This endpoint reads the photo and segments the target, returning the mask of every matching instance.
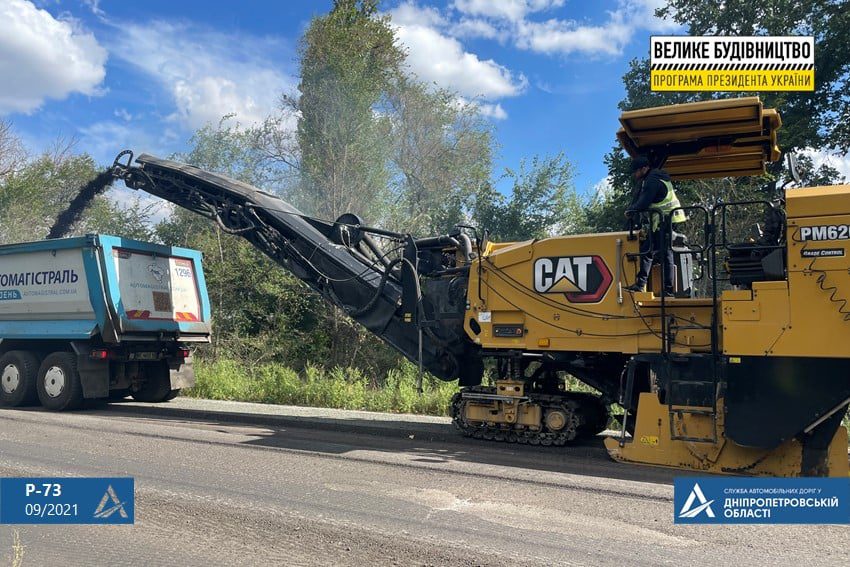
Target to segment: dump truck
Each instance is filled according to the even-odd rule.
[[[210,308],[199,251],[159,245],[114,236],[94,235],[0,246],[0,404],[11,407],[40,403],[49,410],[69,410],[80,406],[85,399],[113,399],[131,395],[140,402],[165,402],[194,383],[190,345],[210,341]]]
[[[402,354],[440,379],[460,381],[451,409],[454,423],[463,434],[476,438],[539,445],[562,445],[603,432],[618,405],[619,434],[604,440],[610,456],[616,460],[714,473],[781,476],[848,475],[848,436],[841,422],[850,402],[850,278],[850,186],[796,187],[759,200],[684,206],[697,227],[687,243],[675,241],[669,216],[658,220],[666,244],[677,249],[676,294],[656,294],[666,274],[653,274],[649,292],[628,292],[641,260],[646,231],[633,230],[508,242],[491,242],[480,228],[459,226],[448,234],[418,237],[369,226],[352,213],[331,221],[308,216],[274,195],[228,178],[181,163],[122,151],[112,169],[131,188],[140,189],[195,212],[248,241]],[[646,156],[655,167],[664,167],[675,180],[760,175],[781,156],[776,139],[782,118],[754,97],[668,106],[623,112],[618,139],[630,156]],[[734,211],[755,206],[762,208],[766,220],[758,238],[741,238],[727,229],[727,220]],[[578,392],[566,387],[571,375],[590,387]],[[491,384],[482,384],[485,362],[492,372]]]

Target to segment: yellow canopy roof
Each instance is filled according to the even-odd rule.
[[[622,127],[617,134],[618,140],[630,156],[647,155],[655,162],[665,161],[663,167],[674,179],[690,179],[764,174],[766,163],[778,160],[781,154],[776,139],[776,131],[781,125],[781,118],[775,109],[765,109],[757,96],[664,106],[624,112],[619,116]]]

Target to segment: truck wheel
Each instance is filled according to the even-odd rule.
[[[82,388],[77,368],[76,355],[66,352],[56,352],[47,356],[40,366],[37,377],[37,387],[38,397],[43,407],[53,411],[62,411],[75,409],[80,406],[83,400]]]
[[[167,363],[163,360],[161,363],[149,364],[145,370],[145,381],[140,389],[132,393],[133,398],[137,401],[143,402],[156,403],[166,401],[171,392],[170,371]]]
[[[0,358],[0,404],[9,407],[17,407],[37,403],[36,379],[39,363],[38,359],[33,353],[25,351],[9,351]]]

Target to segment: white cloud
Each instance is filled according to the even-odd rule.
[[[458,40],[445,34],[441,30],[448,22],[433,7],[422,8],[411,2],[407,2],[390,11],[392,22],[396,27],[399,40],[408,50],[407,63],[410,69],[420,79],[457,92],[461,97],[485,99],[478,103],[484,114],[496,118],[506,118],[506,113],[500,106],[491,102],[496,99],[518,95],[527,87],[527,81],[523,75],[516,76],[506,67],[490,59],[483,60],[473,53],[466,51]]]
[[[680,27],[673,22],[654,17],[655,10],[665,4],[665,0],[619,0],[615,9],[607,12],[604,22],[590,24],[567,18],[531,19],[531,15],[562,6],[564,2],[560,0],[508,0],[497,2],[482,0],[455,0],[453,7],[462,14],[477,17],[476,23],[464,25],[462,20],[450,28],[460,37],[481,37],[498,39],[503,42],[506,36],[511,38],[517,48],[548,54],[563,54],[582,53],[588,55],[620,55],[637,30],[645,30],[656,33],[670,32]]]
[[[458,40],[443,35],[436,30],[424,26],[412,25],[398,27],[398,36],[402,43],[409,48],[407,61],[412,71],[418,75],[420,79],[457,91],[463,96],[494,98],[518,95],[527,85],[523,76],[515,79],[510,70],[492,60],[480,60],[477,55],[465,51]]]
[[[667,4],[667,0],[630,0],[626,3],[627,9],[632,14],[633,22],[637,27],[653,32],[670,32],[679,29],[681,26],[671,20],[662,19],[655,16],[655,11]]]
[[[399,5],[390,11],[391,18],[393,24],[401,26],[413,25],[430,26],[443,26],[447,21],[441,13],[436,8],[425,6],[419,6],[413,2],[406,2]]]
[[[459,96],[454,99],[453,104],[459,109],[469,106],[475,107],[481,115],[496,120],[503,120],[508,117],[507,113],[499,103],[490,103],[484,102],[480,99],[470,100],[463,97]]]
[[[100,0],[81,0],[83,4],[89,7],[93,14],[101,18],[105,18],[105,13],[100,7]]]
[[[519,21],[530,13],[542,11],[562,6],[565,0],[500,0],[496,1],[490,0],[455,0],[452,5],[456,10],[469,15],[481,16],[512,21]]]
[[[278,40],[222,33],[171,22],[154,21],[146,25],[122,25],[112,48],[116,55],[156,80],[172,97],[176,109],[171,117],[190,129],[196,129],[208,123],[216,123],[225,115],[234,114],[241,124],[252,124],[260,122],[274,110],[281,92],[292,90],[295,84],[294,79],[280,71],[280,62],[273,59],[284,48]]]
[[[80,146],[94,158],[96,162],[104,165],[110,164],[118,152],[129,147],[137,153],[147,152],[156,153],[160,148],[154,136],[139,128],[125,122],[120,122],[112,120],[104,120],[78,128]]]
[[[837,170],[844,179],[843,183],[850,183],[850,154],[846,154],[842,155],[822,150],[816,150],[809,148],[800,152],[811,158],[815,169],[819,168],[823,165],[827,165]]]
[[[105,76],[106,51],[91,33],[82,30],[76,22],[58,20],[45,10],[38,9],[30,2],[22,0],[4,0],[0,5],[0,78],[0,114],[15,112],[32,112],[41,106],[47,98],[62,99],[75,92],[92,96],[100,94],[98,88]]]
[[[125,121],[130,121],[134,118],[132,114],[128,112],[125,108],[119,108],[114,110],[113,114],[117,117],[122,119]]]
[[[544,53],[571,53],[576,51],[588,53],[603,53],[611,55],[619,54],[632,35],[632,30],[624,24],[621,17],[617,16],[603,26],[577,26],[574,22],[553,19],[542,22],[523,21],[517,25],[517,47]]]
[[[616,9],[608,13],[607,21],[599,25],[580,24],[574,20],[550,19],[542,22],[524,21],[518,22],[516,26],[516,45],[520,48],[550,54],[556,53],[565,54],[573,53],[619,55],[630,41],[637,30],[642,29],[654,32],[668,32],[676,29],[679,25],[655,17],[654,10],[664,4],[663,0],[620,0]]]
[[[594,198],[602,199],[609,195],[613,189],[612,177],[606,176],[598,181],[593,187],[591,191]]]
[[[503,120],[507,118],[507,114],[500,104],[478,103],[479,112],[484,116],[492,118],[498,120]]]
[[[458,22],[451,25],[448,29],[449,34],[454,37],[465,38],[475,38],[494,39],[502,43],[506,41],[509,35],[506,30],[498,28],[494,25],[485,20],[463,18]]]

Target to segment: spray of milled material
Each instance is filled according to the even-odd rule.
[[[48,239],[60,238],[66,235],[74,224],[79,221],[87,207],[89,206],[97,195],[103,193],[111,184],[113,180],[112,170],[106,170],[98,175],[83,187],[79,192],[72,200],[66,210],[59,214],[54,224],[51,228],[47,236]]]

